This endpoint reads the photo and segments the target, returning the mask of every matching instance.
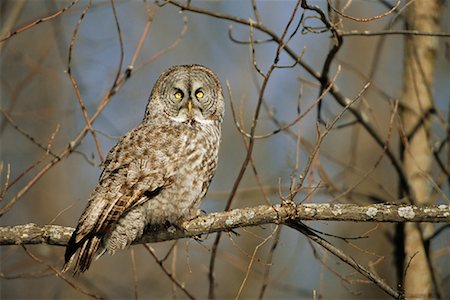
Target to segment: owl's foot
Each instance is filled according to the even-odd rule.
[[[231,233],[238,237],[240,236],[240,234],[232,229],[227,229],[229,230],[225,230],[223,231]]]

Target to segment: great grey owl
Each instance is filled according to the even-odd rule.
[[[116,250],[125,248],[142,235],[146,227],[176,225],[188,219],[194,218],[198,214],[200,203],[207,190],[216,168],[221,137],[221,126],[224,114],[224,103],[221,85],[214,72],[202,65],[183,65],[170,68],[160,75],[152,91],[142,123],[122,137],[109,153],[104,163],[104,169],[74,232],[69,241],[66,249],[64,271],[68,270],[73,265],[74,273],[83,272],[88,269],[94,257],[98,257],[106,252],[113,254]]]

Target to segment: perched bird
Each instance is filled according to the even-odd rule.
[[[66,247],[64,272],[73,267],[74,273],[84,272],[88,269],[94,257],[98,257],[107,252],[112,255],[116,250],[125,248],[141,236],[146,228],[162,226],[177,225],[198,215],[200,203],[205,195],[216,168],[221,137],[221,126],[224,114],[224,103],[221,85],[216,75],[212,70],[200,65],[183,65],[170,68],[160,75],[151,93],[142,123],[122,137],[109,153],[104,161],[104,169],[74,232]]]

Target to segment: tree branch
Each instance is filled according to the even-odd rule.
[[[291,201],[283,205],[263,205],[249,208],[235,209],[230,211],[208,214],[186,222],[179,228],[174,226],[156,231],[146,232],[142,238],[135,243],[143,243],[156,242],[198,236],[215,232],[228,231],[236,228],[261,225],[270,223],[287,225],[299,231],[335,255],[344,262],[352,267],[387,293],[397,299],[403,299],[403,294],[389,286],[384,280],[373,273],[327,241],[302,224],[301,220],[347,221],[364,222],[450,222],[450,206],[446,205],[423,207],[407,205],[373,204],[375,205],[360,206],[352,204],[296,204]],[[38,226],[32,223],[22,225],[0,227],[0,245],[37,244],[66,245],[74,229],[70,227],[51,225]]]
[[[370,222],[450,222],[450,206],[446,205],[420,207],[409,205],[401,205],[379,204],[360,206],[352,204],[304,204],[278,205],[266,205],[208,214],[184,223],[182,229],[171,227],[165,230],[147,232],[137,243],[159,242],[169,240],[193,237],[201,235],[243,227],[254,226],[272,223],[277,224],[284,224],[289,220],[339,221]],[[30,223],[22,225],[0,227],[0,245],[35,244],[44,244],[65,246],[71,235],[74,228],[58,225],[45,225],[41,226]]]

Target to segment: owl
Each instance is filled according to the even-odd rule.
[[[182,65],[172,67],[161,74],[152,91],[142,123],[122,137],[106,157],[103,170],[98,183],[89,200],[69,241],[66,249],[64,271],[73,267],[74,273],[84,272],[89,268],[92,261],[106,252],[113,255],[116,250],[123,249],[141,237],[146,228],[157,228],[162,226],[177,225],[198,215],[200,203],[204,197],[216,169],[221,138],[221,129],[224,113],[224,102],[221,84],[213,71],[201,65]]]

